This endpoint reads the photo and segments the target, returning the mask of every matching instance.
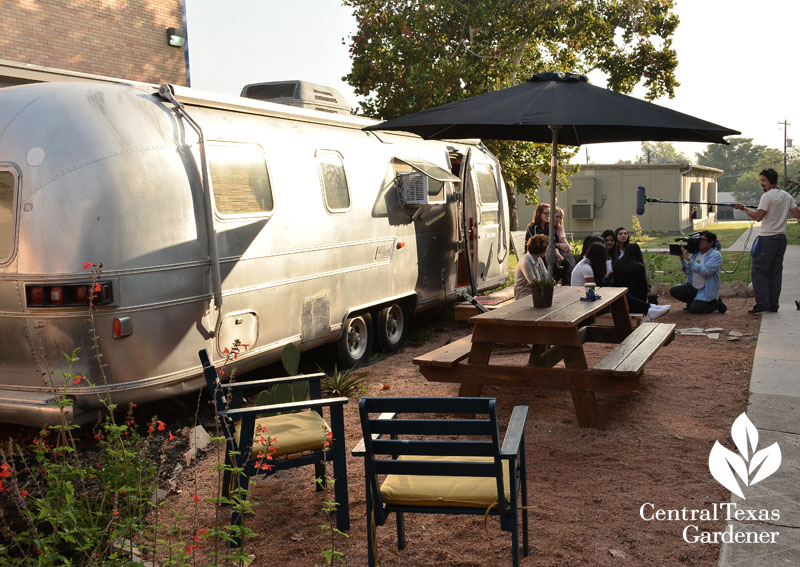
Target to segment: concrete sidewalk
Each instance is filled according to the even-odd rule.
[[[753,242],[760,232],[760,222],[752,222],[752,230],[748,227],[732,245],[724,250],[732,252],[737,251],[750,251],[752,248]]]
[[[784,262],[782,288],[779,312],[752,316],[762,318],[752,370],[747,415],[759,431],[758,450],[777,442],[781,450],[782,460],[780,467],[774,474],[755,485],[745,488],[746,501],[732,494],[731,499],[739,508],[779,510],[780,520],[765,522],[729,522],[735,531],[780,532],[775,543],[744,543],[722,544],[719,567],[758,566],[762,567],[800,565],[800,311],[796,310],[795,300],[800,300],[800,246],[788,246]],[[752,234],[747,249],[752,245]]]

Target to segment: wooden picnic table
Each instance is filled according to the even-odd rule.
[[[461,383],[459,396],[479,396],[484,384],[532,388],[542,388],[571,391],[578,422],[583,427],[602,428],[594,392],[629,393],[637,387],[646,362],[651,359],[660,347],[670,342],[674,336],[675,324],[647,322],[633,330],[625,297],[628,288],[605,287],[597,289],[601,298],[595,301],[581,301],[585,289],[577,287],[556,287],[552,307],[535,309],[529,296],[469,319],[474,323],[473,334],[414,359],[427,380]],[[491,355],[496,345],[531,345],[527,365],[491,364]],[[612,352],[597,364],[589,369],[583,347],[585,342],[606,342],[619,344]],[[611,311],[614,324],[611,328],[594,325],[595,316]],[[563,359],[564,367],[553,367]]]

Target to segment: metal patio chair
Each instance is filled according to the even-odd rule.
[[[513,565],[519,565],[518,511],[522,510],[523,554],[527,556],[529,549],[525,461],[524,430],[528,410],[527,406],[515,406],[504,438],[501,445],[494,398],[362,398],[359,403],[363,437],[352,455],[364,457],[366,482],[367,534],[370,567],[376,564],[376,527],[384,524],[389,514],[396,513],[398,549],[405,549],[404,513],[423,513],[499,515],[501,530],[511,532]],[[467,414],[476,416],[470,419],[459,417]],[[516,503],[521,493],[522,508]]]
[[[313,464],[315,468],[315,478],[325,478],[324,461],[333,461],[334,495],[337,503],[336,524],[340,531],[349,531],[349,515],[343,411],[343,405],[349,401],[346,397],[322,398],[320,381],[325,375],[320,373],[244,382],[222,383],[206,351],[202,349],[199,353],[206,381],[221,430],[226,439],[225,464],[242,469],[240,479],[231,479],[231,471],[225,470],[223,480],[223,497],[229,496],[232,485],[247,490],[250,477],[260,475],[268,476],[281,470]],[[310,399],[252,407],[242,407],[245,393],[262,391],[280,385],[292,385],[307,381]],[[330,427],[323,418],[324,407],[329,408]],[[234,510],[231,523],[239,526],[241,519]]]

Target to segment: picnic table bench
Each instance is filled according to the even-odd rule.
[[[528,297],[493,311],[473,317],[474,329],[472,334],[413,359],[424,377],[430,381],[461,383],[459,396],[479,396],[484,385],[571,390],[579,425],[586,427],[602,428],[594,392],[629,393],[637,387],[645,365],[661,347],[672,341],[675,330],[675,324],[645,322],[633,329],[624,296],[628,288],[602,288],[600,300],[593,302],[580,301],[584,289],[565,287],[556,289],[552,307],[535,309]],[[490,363],[492,350],[501,345],[518,344],[531,345],[527,366]],[[584,342],[604,342],[617,344],[613,351],[592,367],[588,366],[583,349]],[[610,311],[614,326],[594,325],[596,316]],[[565,367],[553,367],[563,359]]]

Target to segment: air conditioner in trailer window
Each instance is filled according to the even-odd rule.
[[[416,172],[403,175],[401,178],[401,182],[403,202],[407,205],[425,205],[429,204],[429,178],[422,174]]]
[[[399,196],[403,205],[418,208],[429,205],[446,205],[448,191],[447,187],[460,182],[460,178],[430,162],[417,158],[413,159],[409,158],[394,157],[393,165],[399,189]]]

